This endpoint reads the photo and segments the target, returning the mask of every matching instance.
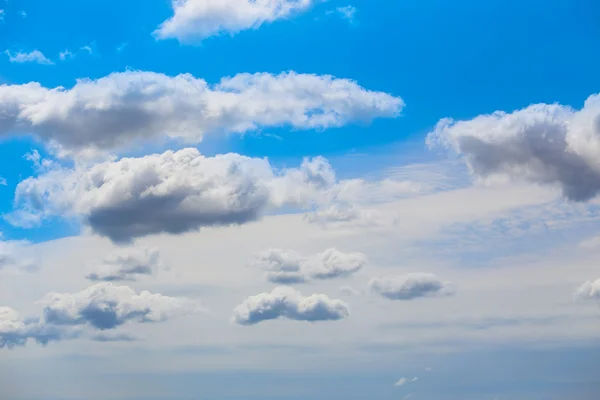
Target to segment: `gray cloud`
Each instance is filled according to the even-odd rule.
[[[411,300],[423,297],[449,296],[454,294],[454,290],[450,283],[441,281],[438,277],[433,274],[425,273],[412,273],[399,276],[377,277],[372,279],[369,284],[371,290],[388,299],[393,300]]]
[[[172,4],[174,15],[162,23],[154,33],[155,37],[160,39],[175,38],[184,43],[199,42],[208,37],[227,34],[233,35],[243,30],[256,29],[264,24],[291,17],[292,15],[306,11],[319,0],[285,0],[267,1],[263,0],[253,1],[223,0],[212,2],[207,2],[203,0],[187,0],[183,1],[173,0]]]
[[[117,242],[129,242],[134,238],[161,233],[179,234],[209,226],[222,226],[242,224],[259,219],[267,210],[288,207],[304,209],[334,202],[341,198],[347,201],[354,198],[356,202],[370,201],[365,192],[376,192],[380,186],[383,193],[390,194],[389,186],[402,188],[406,186],[400,182],[396,185],[358,180],[336,180],[335,172],[325,158],[304,159],[299,167],[278,171],[265,159],[252,158],[233,153],[204,158],[194,147],[182,150],[105,162],[91,166],[79,165],[71,169],[38,160],[46,169],[37,177],[28,178],[18,184],[15,195],[15,211],[4,217],[13,225],[31,227],[52,216],[79,218],[96,233]]]
[[[12,269],[22,271],[35,271],[38,267],[37,263],[27,256],[27,248],[29,244],[27,242],[15,241],[0,241],[0,271],[7,269]]]
[[[479,116],[469,121],[456,121],[445,119],[439,122],[435,129],[428,137],[429,146],[441,145],[450,148],[463,155],[466,163],[476,177],[483,180],[494,179],[530,181],[536,184],[556,186],[561,189],[564,196],[571,200],[578,201],[588,200],[596,196],[600,190],[600,96],[594,95],[588,98],[581,110],[575,110],[569,107],[556,104],[538,104],[510,113],[498,111],[492,114]]]
[[[282,318],[299,321],[307,321],[311,322],[339,320],[349,316],[349,308],[342,300],[332,299],[322,294],[315,294],[305,297],[300,293],[289,287],[279,287],[274,289],[271,293],[262,293],[248,298],[241,304],[234,309],[232,320],[236,323],[242,325],[253,325],[264,321]]]
[[[288,126],[297,129],[323,129],[342,126],[354,122],[367,122],[380,117],[397,117],[404,104],[401,99],[385,93],[369,91],[350,80],[291,72],[274,75],[265,73],[243,74],[223,79],[215,86],[187,74],[173,77],[151,72],[128,71],[121,73],[114,73],[97,80],[81,79],[71,88],[46,88],[35,82],[19,85],[0,85],[0,135],[17,134],[34,134],[46,141],[62,155],[90,156],[102,151],[126,148],[136,142],[156,139],[162,142],[165,137],[189,143],[199,143],[206,134],[244,133],[266,127]]]
[[[121,249],[107,256],[99,263],[94,264],[91,272],[85,277],[92,281],[104,281],[108,282],[119,281],[134,281],[143,276],[148,276],[154,274],[157,270],[163,266],[160,259],[160,253],[158,249],[150,248],[135,248],[129,248]]]
[[[8,307],[0,307],[0,348],[12,348],[25,345],[30,338],[40,344],[45,345],[52,341],[62,340],[66,338],[72,338],[77,336],[77,331],[64,330],[59,327],[45,324],[37,319],[23,319],[18,312]]]
[[[350,276],[364,267],[367,263],[367,259],[365,255],[360,253],[344,253],[334,248],[330,248],[320,253],[310,256],[303,256],[293,251],[278,249],[272,249],[266,250],[255,255],[250,263],[252,267],[259,268],[265,270],[269,281],[282,284],[303,283],[313,279],[318,280],[331,279]]]

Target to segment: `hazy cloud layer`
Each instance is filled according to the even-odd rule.
[[[27,249],[29,245],[27,242],[15,241],[4,241],[0,240],[0,271],[7,269],[14,269],[24,271],[32,271],[38,268],[36,263],[28,254],[28,250]]]
[[[279,287],[274,289],[271,293],[262,293],[248,298],[241,304],[234,309],[233,316],[233,321],[238,324],[243,325],[253,325],[264,321],[282,318],[299,321],[307,321],[311,322],[339,320],[349,316],[349,308],[342,300],[331,299],[327,296],[322,294],[314,294],[305,298],[301,293],[289,287]]]
[[[162,39],[175,38],[182,42],[198,42],[209,37],[222,34],[233,35],[243,30],[259,28],[261,25],[283,19],[307,10],[319,0],[221,0],[217,1],[209,0],[172,0],[174,15],[162,23],[155,32],[155,36]]]
[[[364,254],[358,253],[345,253],[333,248],[331,248],[312,256],[303,256],[293,251],[278,249],[270,249],[256,254],[250,264],[253,267],[264,270],[269,281],[282,284],[302,283],[311,280],[320,280],[337,278],[349,276],[363,268],[367,263],[367,258]]]
[[[252,158],[233,153],[204,158],[194,147],[182,150],[105,162],[91,166],[79,165],[72,169],[52,167],[37,177],[26,179],[17,186],[15,197],[16,211],[6,217],[12,224],[20,226],[35,226],[45,219],[53,216],[79,218],[95,232],[118,242],[127,242],[134,238],[159,233],[177,234],[209,226],[222,226],[245,223],[259,219],[267,210],[284,207],[309,208],[343,200],[359,202],[378,200],[372,195],[393,196],[391,185],[403,193],[407,184],[403,182],[393,185],[383,181],[379,183],[355,179],[338,181],[330,164],[323,158],[305,159],[299,168],[278,171],[265,159]]]
[[[425,273],[411,273],[404,275],[373,278],[369,284],[371,290],[388,299],[393,300],[411,300],[423,297],[427,297],[446,296],[453,295],[454,291],[450,283],[441,281],[438,277],[433,274]]]
[[[71,88],[46,88],[36,82],[19,85],[0,85],[0,135],[33,133],[47,141],[64,156],[76,151],[80,155],[93,155],[96,151],[120,149],[137,141],[148,141],[154,139],[161,143],[167,138],[178,139],[188,143],[198,143],[205,134],[243,133],[266,127],[288,126],[295,129],[323,129],[342,126],[352,122],[368,122],[378,117],[397,117],[404,104],[401,99],[382,92],[368,91],[351,80],[292,72],[275,75],[266,73],[242,74],[222,79],[218,84],[213,85],[187,74],[172,76],[150,72],[129,71],[120,73],[113,73],[97,80],[81,79]]]
[[[153,275],[162,265],[160,258],[160,253],[158,249],[150,248],[140,248],[135,247],[122,249],[108,255],[100,262],[93,265],[90,273],[85,277],[92,281],[134,281],[143,276]]]
[[[576,201],[584,201],[595,197],[600,189],[600,95],[592,95],[586,101],[582,109],[578,110],[557,104],[538,104],[510,113],[499,111],[489,115],[482,115],[467,121],[441,120],[428,138],[429,146],[440,145],[450,148],[463,155],[468,166],[476,177],[482,179],[523,180],[542,185],[552,185],[560,188],[566,198]]]

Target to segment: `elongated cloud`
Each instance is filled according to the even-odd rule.
[[[38,50],[34,50],[28,53],[20,51],[15,53],[5,50],[5,54],[9,57],[9,61],[12,63],[35,63],[45,65],[50,65],[54,64],[51,60],[46,57],[43,53]]]
[[[243,30],[256,29],[264,24],[287,18],[307,10],[318,0],[172,0],[174,15],[163,23],[154,33],[159,39],[175,38],[182,42],[198,42],[209,37],[222,34],[233,35]]]
[[[109,282],[116,281],[133,281],[142,276],[148,276],[154,273],[161,267],[160,254],[159,249],[149,248],[125,248],[108,255],[99,263],[95,263],[92,267],[92,271],[85,277],[92,281],[105,281]]]
[[[339,320],[349,316],[349,308],[342,300],[332,299],[322,294],[315,294],[305,297],[300,293],[289,287],[278,287],[270,293],[263,293],[250,297],[234,309],[233,316],[233,321],[241,325],[253,325],[264,321],[282,318],[292,320],[314,322]]]
[[[38,177],[26,179],[17,186],[15,197],[16,212],[5,217],[14,225],[32,226],[51,216],[79,218],[95,232],[118,242],[127,242],[137,237],[161,233],[177,234],[211,226],[222,226],[245,223],[259,219],[267,210],[285,207],[308,208],[335,201],[341,197],[345,199],[355,197],[355,202],[370,201],[369,196],[362,196],[362,192],[377,192],[378,184],[352,179],[352,191],[347,190],[347,181],[337,181],[333,170],[327,161],[320,157],[305,159],[298,168],[277,171],[266,159],[251,158],[232,153],[213,157],[204,157],[194,147],[136,158],[126,158],[116,161],[109,161],[92,166],[78,166],[73,169],[53,167]],[[357,182],[362,182],[363,191],[358,190]]]
[[[23,319],[19,313],[11,308],[7,307],[0,307],[0,349],[5,348],[12,348],[25,345],[30,338],[43,345],[47,344],[51,341],[56,341],[64,339],[70,336],[72,337],[77,336],[70,332],[51,325],[47,325],[41,322],[37,319]]]
[[[367,263],[367,259],[365,255],[360,253],[344,253],[334,248],[330,248],[321,253],[311,256],[303,256],[293,251],[278,249],[270,249],[256,254],[250,264],[251,266],[265,270],[269,281],[283,284],[302,283],[313,279],[317,280],[330,279],[349,276],[363,268]]]
[[[71,88],[46,88],[35,82],[22,85],[0,85],[0,135],[19,134],[34,134],[58,148],[60,154],[67,155],[74,153],[87,155],[95,152],[126,148],[136,141],[164,141],[165,137],[198,144],[206,134],[244,133],[262,128],[287,126],[296,129],[323,129],[342,126],[352,122],[368,122],[376,118],[398,116],[404,104],[401,99],[382,92],[368,91],[351,80],[292,72],[275,75],[266,73],[240,74],[230,78],[223,78],[217,85],[210,85],[205,81],[186,74],[171,77],[160,73],[129,71],[112,74],[96,80],[81,79]]]
[[[41,303],[44,307],[44,320],[46,324],[60,326],[87,325],[100,330],[113,329],[129,321],[144,323],[153,322],[161,322],[173,317],[195,311],[194,305],[184,300],[143,291],[138,294],[132,289],[126,286],[117,286],[110,283],[99,283],[79,292],[71,294],[49,293]]]
[[[433,274],[423,273],[413,273],[405,275],[373,278],[369,284],[370,288],[375,292],[384,297],[391,300],[411,300],[423,297],[428,297],[449,296],[454,294],[454,290],[449,282],[444,282]]]
[[[576,201],[584,201],[595,197],[600,190],[600,95],[592,95],[586,100],[582,109],[576,110],[570,107],[557,104],[538,104],[510,113],[499,111],[489,115],[482,115],[467,121],[441,120],[428,138],[429,146],[440,145],[450,148],[463,155],[466,163],[477,178],[484,179],[496,178],[526,181],[542,185],[551,185],[560,188],[566,198]]]

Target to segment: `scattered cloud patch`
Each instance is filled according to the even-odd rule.
[[[74,54],[67,49],[65,49],[65,50],[59,53],[59,59],[65,61],[63,60],[69,59],[74,57]]]
[[[486,182],[498,180],[507,181],[526,181],[541,185],[550,185],[559,188],[565,197],[574,201],[586,201],[597,196],[600,189],[600,95],[592,95],[586,100],[582,109],[578,110],[559,104],[537,104],[509,113],[497,111],[489,115],[482,115],[468,121],[456,121],[447,118],[440,121],[433,132],[428,135],[427,141],[430,147],[439,145],[453,150],[462,156],[467,165],[477,179]]]
[[[307,11],[318,0],[224,0],[218,1],[196,0],[172,0],[173,16],[162,23],[154,33],[155,37],[162,39],[174,38],[183,43],[198,42],[209,37],[225,34],[234,35],[244,30],[257,29],[264,24],[289,18],[297,14]]]
[[[85,277],[92,281],[103,281],[107,282],[124,281],[136,281],[139,277],[153,275],[157,270],[163,266],[160,257],[160,253],[158,249],[152,248],[140,248],[134,247],[119,250],[107,256],[99,263],[94,264],[91,272]]]
[[[450,283],[441,281],[438,277],[433,274],[425,273],[413,273],[399,276],[377,277],[372,279],[369,284],[371,290],[388,299],[393,300],[411,300],[424,297],[428,297],[449,296],[454,294],[454,290]]]
[[[59,154],[67,155],[79,152],[104,151],[127,148],[135,142],[163,141],[165,137],[187,143],[198,143],[207,134],[245,133],[263,128],[287,126],[296,129],[323,129],[339,127],[356,122],[369,122],[377,118],[396,118],[405,104],[401,99],[385,93],[366,90],[353,81],[325,75],[300,74],[292,72],[275,75],[267,73],[242,74],[222,79],[217,85],[210,85],[205,81],[186,74],[173,77],[158,73],[134,71],[120,72],[95,80],[81,79],[71,88],[47,88],[36,82],[20,85],[5,85],[0,87],[0,134],[34,134],[56,148]],[[18,56],[22,59],[36,57]]]
[[[418,377],[413,377],[415,378],[410,379],[403,377],[402,376],[394,385],[394,386],[399,387],[411,382],[416,382],[418,379]]]
[[[7,186],[7,180],[3,177],[0,176],[0,186]]]
[[[9,61],[12,63],[35,63],[45,65],[52,65],[54,64],[50,59],[46,58],[44,54],[38,50],[34,50],[28,53],[20,51],[14,53],[8,50],[5,50],[5,54],[9,57]],[[0,90],[0,99],[4,98]],[[3,104],[5,106],[9,104]],[[2,117],[0,121],[4,118]]]
[[[256,254],[250,264],[252,267],[259,268],[266,271],[267,278],[270,282],[284,284],[303,283],[312,280],[321,280],[338,278],[350,276],[358,271],[367,264],[367,258],[364,254],[358,253],[345,253],[333,248],[331,248],[312,256],[303,256],[293,251],[277,249],[270,249]]]
[[[248,298],[233,310],[233,322],[242,325],[254,325],[267,320],[284,319],[313,322],[339,320],[349,316],[349,306],[340,300],[332,299],[322,294],[314,294],[305,298],[301,293],[289,287],[277,287],[270,293],[262,293]]]
[[[351,23],[355,23],[355,17],[357,12],[357,8],[351,5],[346,5],[348,6],[338,7],[335,11],[344,19]]]
[[[117,45],[116,51],[119,53],[121,53],[128,45],[128,43],[126,42],[121,43],[118,47]]]

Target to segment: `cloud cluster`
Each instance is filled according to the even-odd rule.
[[[175,139],[189,143],[197,143],[207,134],[243,133],[266,127],[288,126],[297,129],[323,129],[342,126],[354,122],[367,122],[380,117],[397,117],[404,104],[401,99],[385,93],[366,90],[351,80],[291,72],[275,75],[266,73],[242,74],[222,79],[216,86],[187,74],[172,77],[160,73],[129,71],[120,73],[113,73],[97,80],[81,79],[71,88],[46,88],[35,82],[19,85],[0,85],[0,135],[17,134],[34,134],[46,141],[60,154],[90,155],[99,152],[125,148],[137,141]]]
[[[154,248],[140,248],[135,247],[129,248],[121,249],[107,256],[99,263],[93,264],[91,272],[85,277],[92,281],[104,281],[108,282],[119,281],[134,281],[143,276],[153,275],[162,265],[159,250]]]
[[[388,299],[393,300],[411,300],[424,297],[449,296],[454,294],[454,290],[451,284],[440,280],[436,275],[427,273],[412,273],[399,276],[377,277],[372,279],[369,284],[371,290]]]
[[[209,37],[222,34],[228,34],[233,35],[243,30],[256,29],[262,25],[273,21],[287,18],[295,14],[308,10],[317,0],[184,0],[172,0],[174,15],[162,23],[154,33],[159,39],[175,38],[182,42],[200,41]]]
[[[348,305],[340,300],[335,299],[331,299],[327,296],[322,294],[315,294],[305,297],[300,293],[289,287],[277,287],[270,293],[262,293],[248,298],[234,309],[232,320],[236,323],[242,325],[254,325],[263,321],[282,318],[299,321],[307,321],[311,322],[340,320],[350,315]]]
[[[81,218],[95,233],[108,237],[116,242],[127,242],[135,238],[158,233],[177,234],[209,226],[224,226],[258,220],[267,210],[285,207],[307,208],[318,207],[342,200],[360,203],[377,199],[378,195],[391,196],[393,187],[403,193],[408,185],[400,181],[395,186],[385,181],[381,184],[356,179],[337,181],[331,165],[324,158],[305,159],[299,168],[278,171],[265,159],[252,158],[233,153],[211,157],[202,156],[195,147],[149,155],[139,158],[124,158],[117,161],[108,161],[91,166],[81,165],[71,168],[51,167],[39,176],[26,179],[17,186],[15,196],[16,211],[7,217],[12,224],[23,226],[31,226],[53,216]]]
[[[489,115],[482,115],[467,121],[441,120],[427,138],[430,146],[440,145],[452,149],[463,156],[468,166],[476,177],[483,180],[495,179],[527,181],[542,185],[551,185],[560,188],[566,198],[576,201],[584,201],[595,197],[600,190],[600,95],[592,95],[586,100],[582,109],[577,110],[558,104],[536,104],[511,113],[499,111]]]
[[[40,303],[43,307],[43,318],[32,318],[24,319],[13,309],[6,307],[0,307],[0,348],[6,347],[10,348],[25,345],[30,338],[43,345],[53,341],[72,339],[82,336],[89,329],[97,331],[106,331],[114,329],[128,322],[148,323],[153,322],[162,322],[174,317],[193,312],[198,309],[196,305],[185,299],[175,298],[143,291],[138,294],[132,289],[126,286],[116,286],[110,283],[99,283],[74,294],[49,293]],[[125,340],[123,335],[112,336],[104,334],[91,337],[96,340]]]
[[[331,248],[312,256],[303,256],[293,251],[278,249],[270,249],[256,254],[250,264],[251,266],[265,270],[269,281],[275,283],[285,284],[302,283],[312,280],[318,280],[331,279],[349,276],[363,268],[367,263],[367,259],[365,255],[360,253],[345,253],[333,248]]]
[[[581,285],[577,290],[575,294],[576,297],[583,300],[600,300],[600,279],[593,281],[588,281]]]

